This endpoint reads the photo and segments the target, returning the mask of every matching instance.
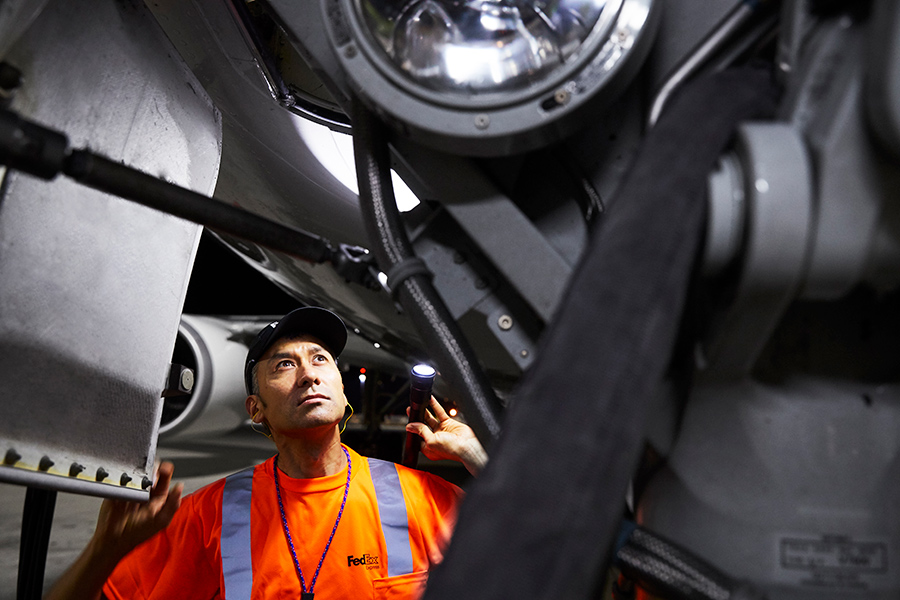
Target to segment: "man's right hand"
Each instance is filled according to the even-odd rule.
[[[183,484],[179,483],[170,487],[175,466],[170,462],[163,462],[158,469],[157,481],[151,489],[149,501],[145,503],[107,499],[102,503],[93,540],[101,547],[115,554],[118,561],[138,545],[166,527],[171,521],[181,501]]]
[[[181,483],[171,486],[174,465],[166,461],[159,466],[156,483],[151,487],[149,501],[145,503],[106,499],[102,503],[96,529],[86,548],[73,564],[57,581],[44,600],[93,599],[101,598],[102,587],[120,560],[138,545],[166,527],[171,521],[180,504],[183,488]]]

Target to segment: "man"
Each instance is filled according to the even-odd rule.
[[[264,463],[214,483],[181,500],[181,485],[170,486],[173,465],[163,463],[147,504],[104,500],[95,534],[82,555],[59,580],[47,598],[220,598],[224,599],[303,598],[309,599],[414,598],[421,594],[428,569],[440,559],[451,530],[460,490],[438,477],[382,461],[364,458],[340,443],[339,425],[347,403],[336,361],[346,342],[347,332],[342,320],[327,310],[310,307],[298,309],[263,329],[249,350],[245,364],[246,408],[253,421],[266,426],[279,453]],[[422,436],[425,456],[459,460],[475,475],[487,458],[470,428],[450,418],[434,399],[425,424],[410,424],[407,430]]]

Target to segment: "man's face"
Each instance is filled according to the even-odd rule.
[[[315,337],[305,335],[297,338],[277,340],[263,355],[259,362],[257,373],[259,388],[259,400],[258,409],[262,412],[260,420],[264,420],[274,435],[281,434],[288,436],[303,435],[304,431],[336,425],[344,415],[345,404],[342,377],[332,356]]]

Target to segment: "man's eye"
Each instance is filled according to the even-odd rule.
[[[317,362],[327,362],[328,358],[323,354],[318,354],[314,356],[314,360]]]
[[[282,368],[289,368],[293,366],[293,361],[285,359],[286,360],[282,360],[277,363],[277,368],[281,369]]]

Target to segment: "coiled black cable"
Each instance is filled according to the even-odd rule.
[[[464,336],[432,283],[430,274],[414,253],[398,210],[391,181],[389,152],[383,124],[359,100],[355,100],[352,113],[355,158],[361,207],[372,250],[382,271],[388,274],[388,285],[423,339],[427,342],[443,376],[452,389],[459,393],[468,421],[479,440],[486,446],[500,434],[499,416],[501,405]]]

